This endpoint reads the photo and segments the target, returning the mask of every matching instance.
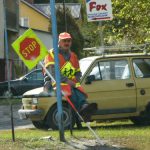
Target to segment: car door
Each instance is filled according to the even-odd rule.
[[[128,58],[117,59],[113,58],[109,59],[98,60],[92,65],[82,83],[88,95],[89,102],[96,102],[98,105],[99,110],[96,112],[99,114],[109,114],[124,113],[128,113],[135,112],[136,110],[136,90],[134,81],[132,77]]]
[[[137,97],[138,111],[141,111],[145,110],[146,107],[149,102],[150,104],[150,56],[144,56],[146,57],[141,56],[143,57],[132,58],[132,63],[134,70],[135,79],[137,90]]]

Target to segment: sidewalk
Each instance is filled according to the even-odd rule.
[[[11,118],[10,105],[0,105],[0,130],[7,130],[11,129]],[[17,129],[29,128],[33,128],[35,126],[33,126],[31,121],[29,120],[22,120],[19,118],[18,111],[20,109],[21,105],[20,105],[16,104],[18,105],[13,105],[13,113],[14,123],[14,127]]]

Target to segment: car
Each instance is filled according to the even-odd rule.
[[[10,84],[11,92],[13,96],[20,96],[27,91],[40,87],[42,87],[44,84],[44,78],[42,73],[42,69],[40,68],[41,69],[36,69],[23,76],[18,79],[14,80],[10,80]],[[4,81],[6,82],[0,82],[0,96],[6,96],[6,94],[8,90],[8,81]]]
[[[94,114],[93,112],[91,121],[95,121],[100,122],[104,120],[125,119],[131,119],[134,123],[138,125],[143,124],[150,124],[150,61],[150,54],[144,54],[133,53],[129,54],[113,54],[109,55],[88,57],[80,60],[80,66],[82,73],[81,83],[83,87],[88,95],[88,103],[97,103],[98,109]],[[23,107],[18,111],[21,118],[24,119],[30,118],[36,128],[43,129],[51,128],[56,130],[58,127],[58,117],[56,97],[54,94],[48,97],[44,95],[43,88],[39,88],[26,92],[23,96],[22,101]],[[63,96],[62,99],[63,105],[64,123],[64,127],[68,129],[71,124],[74,125],[74,119],[70,112],[69,105]]]

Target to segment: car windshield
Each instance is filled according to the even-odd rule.
[[[88,68],[91,64],[93,61],[94,60],[87,59],[89,60],[81,59],[79,62],[82,75],[83,76],[85,72],[86,72]]]

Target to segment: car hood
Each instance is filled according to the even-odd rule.
[[[41,88],[38,88],[31,90],[28,91],[23,94],[23,97],[27,97],[25,98],[30,97],[30,98],[33,97],[48,97],[55,96],[55,93],[54,92],[48,93],[43,90],[43,87],[39,87]]]
[[[23,96],[26,95],[37,95],[41,93],[42,91],[43,93],[43,87],[39,87],[41,88],[36,88],[32,90],[30,90],[24,93]]]

